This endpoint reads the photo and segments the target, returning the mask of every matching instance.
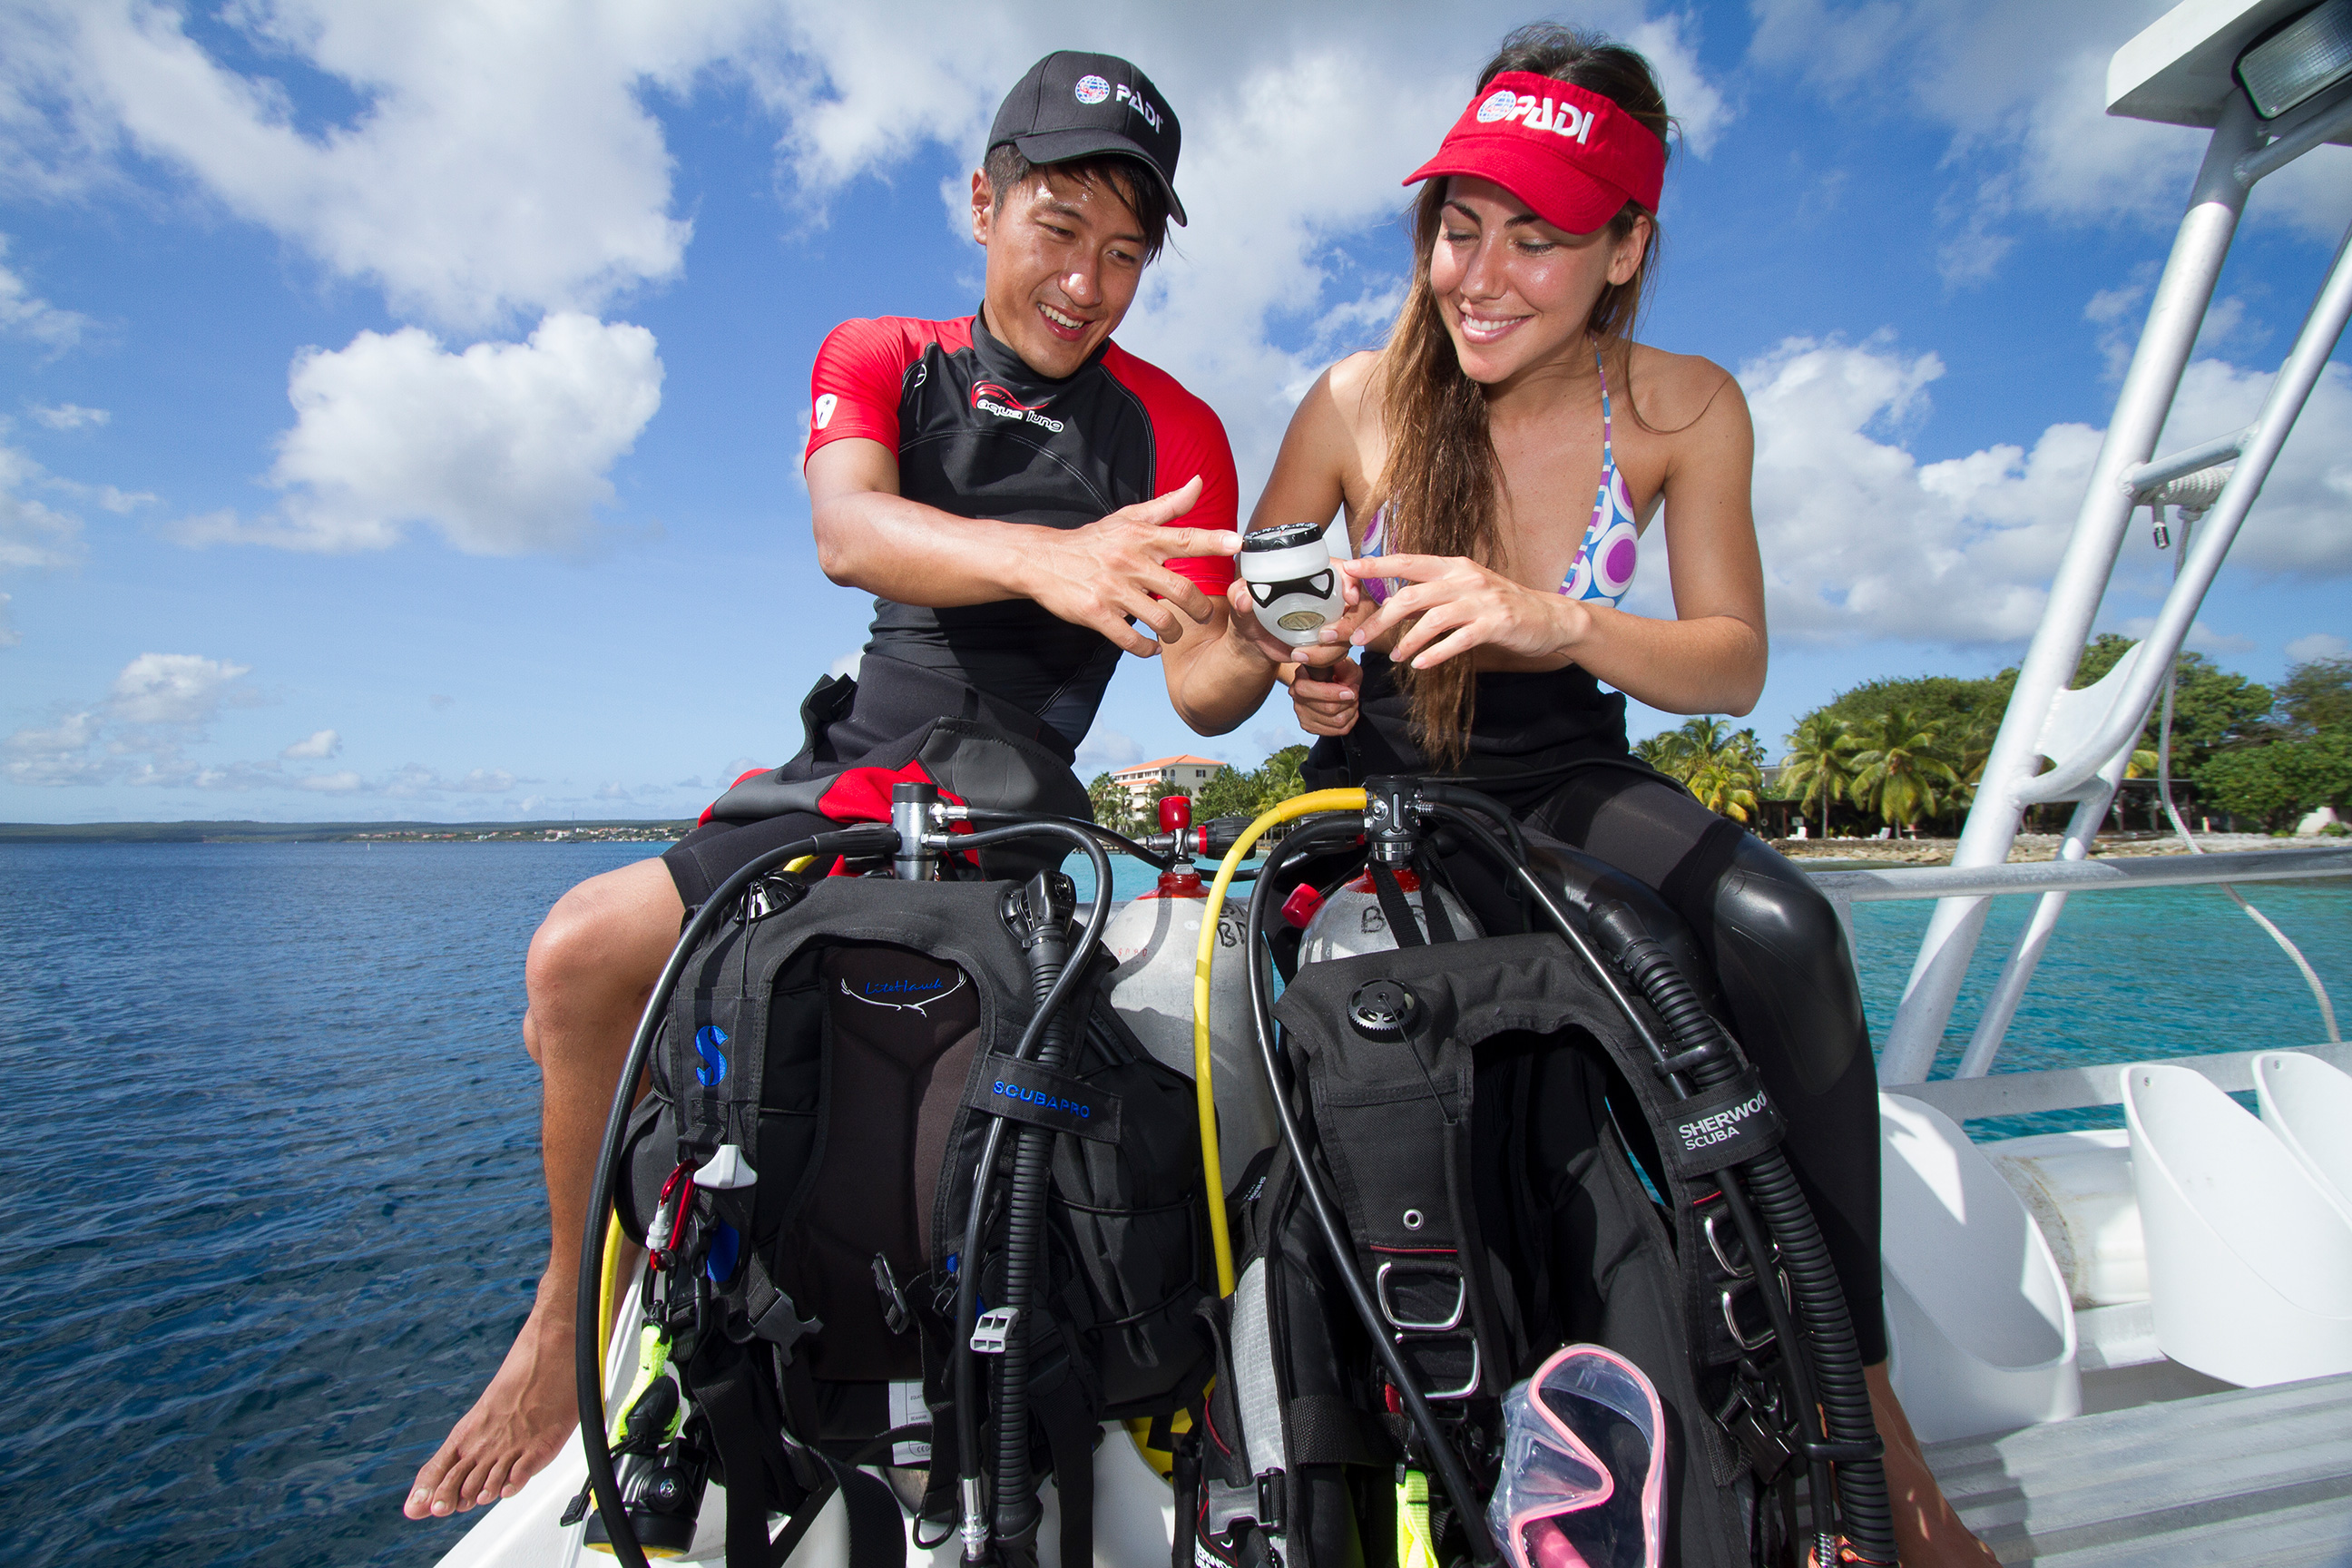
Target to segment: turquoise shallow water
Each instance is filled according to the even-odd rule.
[[[546,1244],[537,1153],[535,1072],[519,1047],[521,948],[546,905],[575,880],[641,857],[642,845],[0,846],[0,1053],[16,1126],[0,1144],[0,1252],[14,1285],[0,1317],[12,1355],[13,1419],[0,1426],[0,1467],[21,1524],[11,1556],[22,1563],[427,1564],[455,1542],[466,1521],[408,1524],[397,1513],[406,1480],[491,1372],[525,1310]],[[2315,1010],[2285,959],[2215,890],[2076,898],[2014,1032],[2018,1067],[2221,1050],[2316,1039]],[[2305,884],[2248,889],[2300,942],[2340,997],[2352,1004],[2352,884]],[[1891,1017],[1927,906],[1873,905],[1857,910],[1858,951],[1874,1027]],[[2014,900],[1995,915],[1979,984],[2026,913]],[[1114,890],[1139,891],[1151,874],[1121,858]],[[1954,1023],[1951,1059],[1975,1020],[1971,1001]]]

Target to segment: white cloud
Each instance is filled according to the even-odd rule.
[[[581,549],[595,536],[594,509],[614,497],[606,471],[633,444],[658,406],[663,370],[652,334],[640,327],[561,313],[548,317],[525,343],[478,343],[453,354],[422,329],[362,332],[341,352],[310,351],[295,360],[289,390],[299,421],[282,438],[270,482],[289,493],[279,514],[249,522],[223,513],[183,521],[174,531],[185,543],[256,542],[307,551],[341,552],[390,547],[415,522],[430,526],[459,551],[484,555]]]
[[[11,22],[11,48],[0,57],[0,165],[19,183],[53,190],[123,177],[132,153],[182,169],[226,209],[299,246],[337,274],[378,284],[399,313],[462,328],[496,325],[517,312],[596,308],[629,286],[675,275],[691,227],[669,216],[670,166],[659,123],[644,101],[653,90],[687,91],[698,68],[747,40],[761,7],[746,3],[673,6],[647,4],[481,5],[470,0],[403,0],[399,5],[260,0],[210,9],[205,28],[261,68],[243,73],[188,35],[179,7],[134,0],[30,0]],[[329,79],[327,91],[291,92],[271,72],[298,82],[313,71]],[[320,122],[316,103],[340,97]]]
[[[286,760],[317,760],[330,758],[338,754],[341,748],[341,739],[338,731],[332,729],[324,729],[316,731],[307,738],[289,745],[278,754]]]
[[[2256,651],[2260,645],[2252,639],[2234,634],[2221,632],[2200,619],[2193,621],[2182,645],[2189,650],[2212,655],[2237,656]],[[2116,627],[2123,635],[2135,639],[2146,638],[2156,626],[2156,616],[2144,616],[2128,618]]]
[[[89,323],[89,317],[58,308],[37,297],[16,272],[0,264],[0,332],[13,333],[43,344],[56,353],[74,347]],[[7,237],[0,234],[0,257],[5,257],[8,244]]]
[[[24,492],[32,486],[52,482],[43,469],[24,453],[0,441],[0,574],[54,569],[74,565],[81,559],[80,519],[56,510]],[[20,639],[8,616],[10,596],[0,593],[0,647],[15,646]]]
[[[110,412],[105,409],[86,407],[70,403],[53,406],[35,405],[29,412],[37,423],[52,430],[68,431],[89,426],[103,426],[110,421]]]
[[[1097,773],[1127,766],[1144,760],[1143,750],[1135,740],[1097,721],[1089,731],[1076,750],[1076,770],[1081,777],[1089,777]]]
[[[1834,99],[1895,104],[1943,128],[1951,138],[1946,162],[1957,181],[1945,215],[1956,230],[1938,258],[1948,282],[1974,282],[1996,268],[2009,242],[2001,225],[2017,209],[2074,221],[2121,219],[2168,228],[2177,223],[2206,141],[2204,132],[2106,116],[2105,75],[2113,52],[2173,5],[2174,0],[1987,0],[1972,5],[1893,5],[1882,0],[1754,0],[1756,61],[1799,76]],[[2334,238],[2352,216],[2352,154],[2325,147],[2258,186],[2249,214],[2279,219],[2315,237]]]
[[[113,716],[131,724],[200,727],[213,719],[250,668],[198,656],[143,653],[128,663],[113,682],[108,703]]]
[[[2291,665],[2319,659],[2342,658],[2352,654],[2352,643],[2338,636],[2322,632],[2297,638],[2285,644],[2283,652]]]
[[[846,678],[856,679],[862,665],[863,648],[862,645],[837,657],[827,666],[827,674],[835,679]]]
[[[1884,337],[1858,345],[1792,338],[1739,369],[1757,426],[1756,510],[1775,634],[1818,639],[1875,637],[1926,643],[2011,643],[2031,635],[2079,506],[2102,432],[2075,423],[2049,426],[2029,447],[2006,444],[1923,464],[1903,444],[1902,432],[1924,417],[1928,387],[1944,371],[1934,353],[1905,354]],[[2319,580],[2352,574],[2352,370],[2330,364],[2235,543],[2231,559],[2236,566]],[[2209,359],[2189,367],[2162,450],[2240,428],[2252,419],[2272,377]],[[2226,635],[2208,631],[2201,646],[2217,652],[2247,651]],[[1644,570],[1654,594],[1663,574]]]

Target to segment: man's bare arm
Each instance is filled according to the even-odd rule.
[[[1232,531],[1168,527],[1199,499],[1200,480],[1073,531],[955,516],[900,496],[896,454],[877,441],[852,438],[833,441],[810,456],[805,469],[820,564],[829,579],[901,603],[935,608],[1031,599],[1062,620],[1092,628],[1130,653],[1144,657],[1181,645],[1188,626],[1216,626],[1213,603],[1196,585],[1164,564],[1170,558],[1235,554],[1241,542]],[[1131,616],[1160,639],[1127,623]]]

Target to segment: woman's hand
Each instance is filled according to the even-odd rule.
[[[1390,593],[1380,610],[1353,628],[1352,642],[1365,647],[1395,630],[1399,634],[1389,656],[1395,663],[1423,670],[1476,647],[1492,647],[1536,668],[1567,663],[1591,628],[1591,614],[1580,603],[1555,593],[1538,593],[1465,557],[1395,554],[1335,563],[1345,575],[1357,582],[1370,578],[1403,579],[1409,585]]]
[[[1345,657],[1325,667],[1299,666],[1290,685],[1296,717],[1302,729],[1316,736],[1342,736],[1353,729],[1360,713],[1360,696],[1362,680],[1361,667]],[[1336,652],[1346,653],[1343,645],[1334,645]]]
[[[1346,637],[1363,615],[1355,584],[1343,579],[1343,597],[1348,606],[1339,620],[1318,629],[1318,642],[1302,647],[1292,646],[1271,635],[1257,617],[1247,583],[1237,578],[1228,590],[1231,628],[1229,634],[1262,657],[1276,664],[1328,667],[1345,659],[1351,649]]]

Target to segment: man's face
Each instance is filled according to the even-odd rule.
[[[1143,268],[1146,243],[1141,227],[1114,185],[1105,181],[1083,182],[1045,166],[1007,188],[999,204],[984,174],[972,175],[973,237],[987,249],[984,297],[986,326],[1038,374],[1057,379],[1075,373],[1111,333],[1132,303]]]

